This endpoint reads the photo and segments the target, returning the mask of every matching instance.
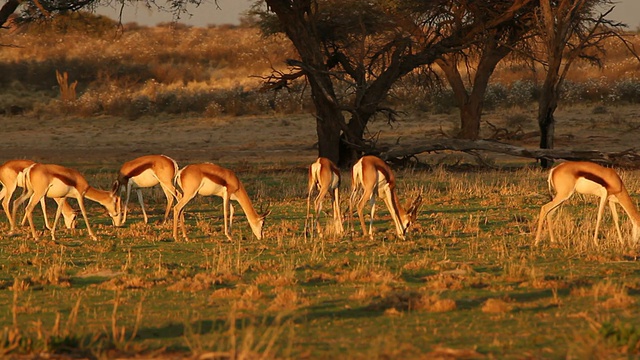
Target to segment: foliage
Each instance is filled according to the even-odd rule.
[[[114,33],[117,28],[117,22],[105,16],[97,15],[84,11],[68,12],[49,18],[40,20],[30,23],[24,24],[22,30],[26,33],[33,36],[47,36],[51,34],[82,34],[92,38],[99,38],[109,33]]]
[[[0,55],[0,71],[4,74],[0,79],[0,113],[13,114],[35,111],[44,115],[51,112],[87,116],[107,114],[136,118],[146,115],[190,113],[218,116],[233,116],[270,112],[295,114],[314,111],[309,90],[302,81],[295,81],[286,89],[275,92],[261,92],[262,76],[267,76],[274,67],[283,66],[285,58],[293,57],[290,47],[281,36],[262,37],[257,29],[239,27],[185,28],[160,27],[156,28],[130,27],[118,37],[114,31],[107,30],[99,36],[78,25],[79,30],[43,37],[32,31],[42,25],[33,24],[25,34],[3,35],[3,41],[22,45],[15,48],[5,48]],[[633,76],[638,67],[625,53],[611,52],[608,66],[601,69],[583,66],[579,61],[563,87],[562,98],[571,103],[589,102],[634,103],[640,99],[640,81]],[[540,93],[540,86],[535,77],[540,70],[520,67],[513,63],[506,63],[498,68],[485,100],[490,107],[530,107]],[[450,90],[427,81],[426,75],[419,71],[411,74],[396,83],[383,105],[405,109],[411,106],[436,113],[451,112],[458,106]],[[77,101],[64,107],[52,100],[60,95],[55,71],[68,72],[69,83],[77,81]],[[346,100],[352,90],[347,86],[337,89]],[[90,28],[96,27],[86,16]],[[103,19],[97,18],[98,25]]]
[[[640,79],[633,77],[629,77],[616,81],[613,85],[612,94],[609,100],[632,103],[636,103],[640,102]]]

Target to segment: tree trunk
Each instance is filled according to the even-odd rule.
[[[556,121],[553,115],[557,106],[556,101],[551,97],[555,97],[552,91],[546,91],[543,88],[538,111],[538,125],[540,128],[540,149],[553,149],[553,138],[555,134],[555,129]],[[540,164],[543,168],[548,169],[553,165],[553,161],[545,159],[541,159]]]
[[[460,107],[461,113],[460,115],[461,119],[461,126],[460,131],[457,136],[457,138],[475,140],[479,138],[480,130],[480,125],[482,106],[482,102],[473,101],[475,102],[468,102],[464,104]]]
[[[540,149],[554,149],[555,122],[554,113],[557,107],[559,95],[560,79],[559,70],[561,63],[561,51],[559,56],[550,56],[550,61],[545,80],[541,90],[538,107],[538,122],[541,136],[540,139]],[[548,168],[552,166],[553,162],[546,159],[541,159],[541,167]]]
[[[328,158],[332,161],[337,164],[341,161],[342,155],[340,150],[341,144],[341,129],[339,124],[345,121],[340,111],[336,112],[335,106],[331,106],[323,103],[322,99],[314,96],[313,99],[317,110],[316,113],[316,127],[318,142],[318,152],[319,156]]]
[[[18,6],[19,6],[20,2],[19,0],[8,0],[0,9],[0,26],[3,26],[11,15],[12,14],[14,13]]]
[[[457,137],[463,139],[477,140],[480,136],[480,125],[482,112],[484,104],[484,99],[491,75],[492,75],[499,61],[509,54],[511,48],[504,46],[497,46],[495,39],[491,39],[486,43],[479,61],[470,92],[467,89],[458,68],[458,62],[455,55],[450,57],[437,60],[436,62],[443,71],[452,89],[460,110],[461,127]]]
[[[368,119],[362,119],[362,117],[352,116],[349,122],[346,126],[348,133],[343,133],[341,137],[340,150],[340,159],[337,163],[340,168],[349,168],[363,155],[363,151],[356,146],[358,145],[362,145]]]

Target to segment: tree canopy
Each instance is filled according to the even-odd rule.
[[[300,59],[289,59],[293,72],[279,79],[287,81],[295,73],[304,75],[309,83],[316,108],[319,149],[320,156],[325,156],[343,165],[351,164],[362,152],[374,151],[364,138],[367,123],[380,112],[392,120],[395,112],[383,104],[395,81],[420,67],[431,65],[448,54],[457,53],[476,44],[487,31],[503,26],[525,12],[532,0],[494,0],[481,2],[433,1],[358,1],[266,0],[267,10],[262,13],[264,24],[277,24],[292,42],[300,55]],[[271,13],[278,19],[274,23]]]

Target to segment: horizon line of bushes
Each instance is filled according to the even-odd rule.
[[[170,114],[196,114],[213,117],[226,116],[259,115],[272,112],[286,114],[313,113],[313,103],[303,81],[298,81],[289,88],[277,92],[260,90],[261,78],[277,66],[282,66],[288,50],[286,41],[261,37],[250,27],[194,29],[185,27],[132,28],[117,41],[106,40],[105,29],[114,24],[98,16],[72,14],[68,22],[59,19],[47,25],[35,24],[14,39],[25,50],[6,48],[4,57],[0,54],[0,114],[34,113],[39,116],[72,115],[86,117],[102,115],[122,116],[132,119],[147,115]],[[623,61],[618,61],[620,56],[617,52],[611,60],[617,64],[608,69],[607,76],[591,76],[590,72],[566,81],[562,87],[561,104],[590,103],[620,104],[640,102],[640,77],[626,76],[636,68]],[[390,93],[386,105],[402,110],[408,107],[420,111],[447,113],[458,109],[452,93],[448,86],[436,86],[411,74],[398,82]],[[494,80],[488,87],[484,101],[485,109],[531,106],[537,101],[541,86],[538,81],[526,79],[531,75],[517,68],[511,73],[508,65],[500,72],[510,74],[509,80]],[[61,85],[56,82],[56,71],[67,72],[71,81],[78,81],[77,98],[71,101],[59,101]],[[346,100],[351,96],[350,89],[337,89]],[[47,35],[52,28],[55,36]]]
[[[208,117],[258,115],[270,113],[289,114],[311,113],[315,109],[303,83],[299,82],[288,89],[277,91],[264,91],[258,88],[246,88],[240,85],[229,89],[216,89],[200,83],[167,86],[150,79],[138,87],[121,88],[117,83],[105,84],[95,88],[85,88],[78,92],[79,96],[74,101],[61,101],[59,85],[51,86],[50,90],[34,89],[17,81],[3,85],[6,94],[0,100],[0,114],[33,113],[38,116],[55,115],[68,115],[86,117],[105,115],[125,117],[131,119],[162,114],[176,115],[181,114],[203,115]],[[619,80],[610,85],[606,79],[591,79],[584,82],[566,81],[562,88],[560,105],[585,103],[611,105],[635,104],[640,103],[640,78],[631,77]],[[449,113],[458,109],[450,87],[426,87],[419,84],[403,84],[395,87],[386,104],[401,109],[409,107],[418,111],[438,113]],[[517,80],[510,84],[494,83],[489,85],[484,100],[484,110],[515,107],[525,107],[535,105],[539,96],[541,85],[531,80]]]

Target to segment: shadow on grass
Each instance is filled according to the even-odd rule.
[[[148,327],[139,329],[136,338],[143,340],[147,339],[174,338],[185,336],[185,332],[186,328],[184,323],[170,323],[159,327]],[[202,320],[194,322],[189,325],[193,334],[202,335],[209,333],[218,329],[220,332],[225,331],[225,327],[228,321],[219,319],[217,320]]]

